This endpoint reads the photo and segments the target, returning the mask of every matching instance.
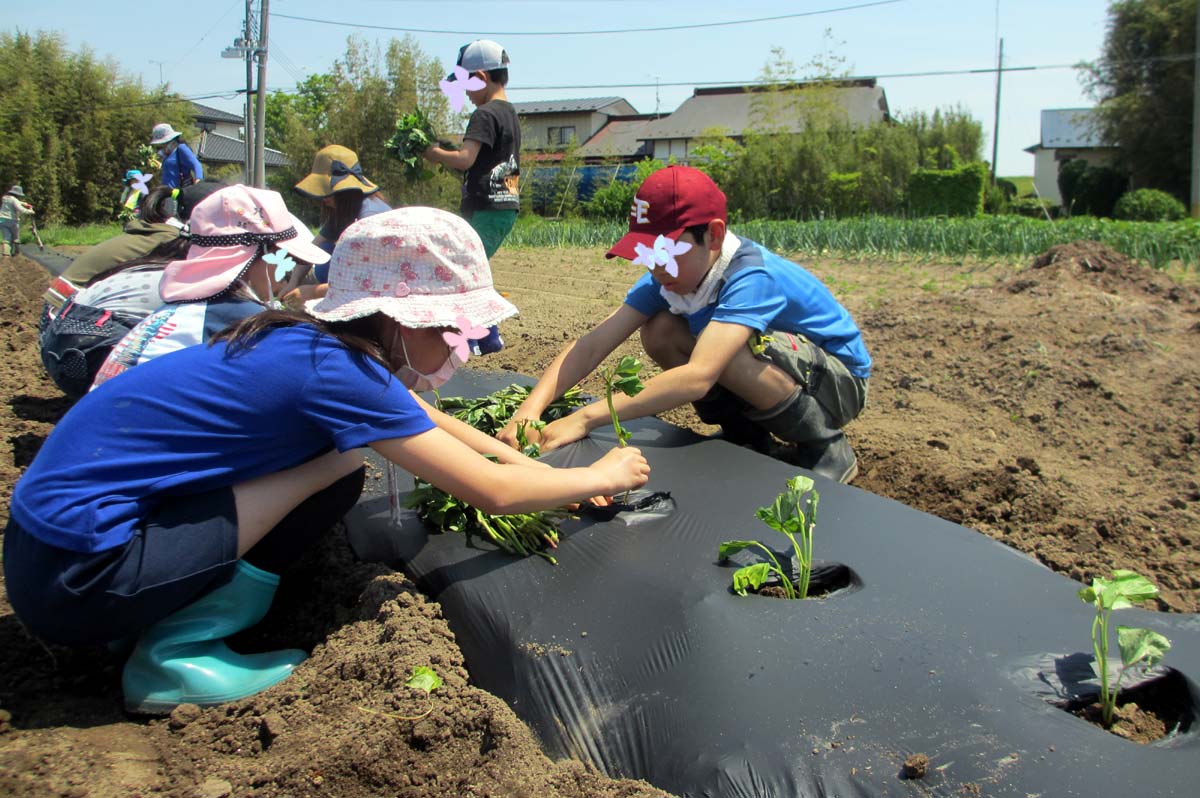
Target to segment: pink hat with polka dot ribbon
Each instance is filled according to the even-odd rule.
[[[488,327],[517,314],[517,309],[494,290],[490,268],[479,236],[465,220],[449,212],[427,207],[405,207],[367,217],[352,224],[340,236],[330,262],[326,297],[306,302],[306,310],[314,317],[328,321],[345,321],[381,312],[408,328],[457,327],[459,315],[478,325]]]

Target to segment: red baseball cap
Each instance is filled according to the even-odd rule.
[[[715,219],[727,221],[726,197],[709,176],[695,168],[679,165],[671,165],[649,175],[638,190],[631,208],[629,230],[606,254],[606,258],[619,257],[632,261],[636,256],[635,243],[652,246],[660,234],[676,241],[686,228],[707,223]]]

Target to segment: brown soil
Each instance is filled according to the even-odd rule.
[[[1112,725],[1107,729],[1113,734],[1141,744],[1151,743],[1166,736],[1168,732],[1167,726],[1159,716],[1141,708],[1135,703],[1118,704],[1113,713]],[[1076,714],[1103,729],[1103,710],[1101,704],[1097,703],[1087,706]]]
[[[869,408],[848,430],[861,460],[857,486],[980,530],[1081,581],[1119,566],[1144,573],[1160,586],[1164,611],[1200,611],[1200,473],[1196,437],[1200,424],[1200,297],[1194,273],[1175,280],[1087,243],[1058,248],[1026,268],[1003,264],[817,260],[808,264],[856,314],[876,362]],[[120,710],[119,659],[102,650],[48,649],[26,635],[0,595],[0,794],[19,796],[349,796],[660,796],[645,783],[609,780],[574,762],[550,762],[531,734],[502,701],[471,686],[462,656],[436,604],[422,597],[405,577],[354,561],[337,530],[286,579],[269,617],[235,646],[309,648],[313,655],[292,678],[259,696],[224,707],[178,710],[170,719],[132,719]],[[508,345],[488,365],[535,375],[562,346],[616,306],[635,273],[596,250],[506,250],[495,261],[497,283],[523,311],[503,328]],[[33,261],[3,261],[8,285],[0,297],[0,429],[0,521],[5,519],[10,488],[68,405],[43,373],[37,351],[34,321],[47,277]],[[414,666],[433,666],[446,684],[428,697],[404,686]],[[689,409],[664,417],[706,433]],[[642,355],[635,340],[623,352]]]

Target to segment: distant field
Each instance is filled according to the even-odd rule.
[[[1021,177],[1003,177],[1002,179],[1008,180],[1014,183],[1017,187],[1017,196],[1021,197],[1034,195],[1034,178],[1031,176],[1023,176]]]

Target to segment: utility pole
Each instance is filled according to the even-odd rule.
[[[245,184],[252,184],[255,172],[254,148],[253,141],[254,124],[253,63],[253,31],[252,0],[246,0],[243,36],[244,56],[246,76],[246,88],[244,110],[244,173],[243,179]]]
[[[260,28],[257,52],[258,65],[256,104],[255,145],[254,167],[255,171],[254,186],[265,189],[265,113],[268,47],[269,0],[260,0]]]
[[[999,42],[996,75],[995,102],[995,113],[993,139],[993,148],[991,170],[991,184],[995,187],[997,180],[997,170],[998,142],[1000,122],[1001,94],[1001,83],[1003,71],[1003,49],[1004,41],[1002,37]]]
[[[1193,47],[1194,58],[1192,140],[1190,214],[1192,219],[1200,219],[1200,4],[1197,8],[1196,31],[1196,39]]]
[[[160,87],[164,84],[163,77],[163,65],[167,62],[151,59],[150,58],[149,63],[157,65],[159,70],[159,85]]]

